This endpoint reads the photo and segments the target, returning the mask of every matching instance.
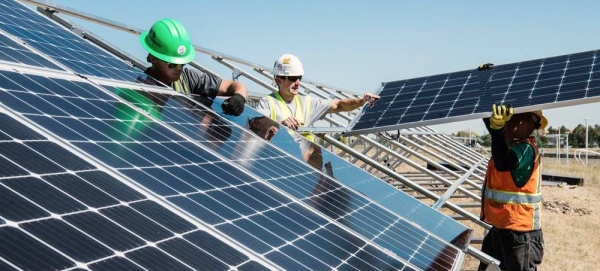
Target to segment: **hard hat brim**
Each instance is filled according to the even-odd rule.
[[[535,112],[531,112],[536,115],[540,118],[539,124],[540,122],[540,127],[537,129],[541,129],[539,130],[546,128],[548,124],[548,122],[547,118],[543,115],[541,111],[540,112],[536,111]]]
[[[151,48],[146,42],[146,38],[149,32],[150,31],[145,31],[140,35],[139,40],[142,46],[147,51],[155,57],[166,62],[176,64],[187,64],[191,62],[195,59],[196,55],[195,49],[191,45],[188,49],[186,53],[180,57],[175,57],[163,54],[156,51]]]

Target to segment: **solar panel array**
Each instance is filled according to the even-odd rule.
[[[92,76],[130,82],[136,82],[143,72],[130,66],[125,62],[116,58],[98,47],[69,31],[65,31],[63,27],[57,24],[51,22],[46,18],[38,14],[19,3],[12,1],[6,0],[0,2],[1,7],[0,14],[0,29],[39,51],[43,54],[52,58],[75,73],[85,76]]]
[[[453,228],[443,239],[429,231],[450,224],[444,216],[424,208],[435,222],[433,226],[421,227],[323,174],[185,96],[158,89],[148,93],[123,82],[155,83],[144,74],[16,2],[3,0],[0,4],[0,28],[8,34],[0,52],[10,56],[21,54],[32,60],[4,59],[0,62],[0,161],[0,267],[7,269],[49,270],[62,269],[124,270],[147,269],[167,270],[214,269],[260,270],[265,269],[314,270],[415,269],[444,270],[456,268],[462,255],[462,250],[446,239],[461,234],[462,228]],[[25,40],[26,46],[11,42]],[[412,211],[424,209],[414,205]]]
[[[0,226],[0,257],[4,265],[2,270],[20,269],[31,270],[60,270],[72,268],[88,268],[94,270],[123,270],[166,269],[188,270],[192,267],[203,266],[208,269],[253,268],[260,265],[245,254],[232,248],[197,226],[121,182],[113,176],[67,150],[62,146],[4,114],[0,114],[0,215],[2,219]]]
[[[354,133],[370,131],[382,131],[440,123],[488,116],[493,104],[510,104],[521,112],[600,101],[600,78],[597,74],[599,68],[596,64],[597,50],[578,53],[497,66],[489,70],[471,70],[384,83],[379,93],[381,100],[374,108],[364,111],[349,129]]]
[[[466,248],[470,234],[470,230],[462,224],[446,216],[440,216],[439,212],[426,205],[376,177],[350,163],[339,156],[323,149],[318,152],[322,161],[315,167],[322,168],[327,164],[331,164],[332,174],[337,181],[355,190],[388,209],[427,230],[445,240],[461,248]],[[286,152],[293,155],[299,159],[303,159],[303,155],[299,146],[297,139],[284,132],[279,132],[271,139],[272,143]],[[253,110],[246,110],[240,118],[229,118],[241,126],[249,126],[248,122],[261,117],[260,113]],[[312,178],[306,178],[302,180],[309,187],[315,187],[322,176]],[[239,157],[231,158],[239,160],[240,165],[252,157],[241,153]],[[283,178],[298,178],[288,171],[287,176],[283,173]],[[217,99],[215,107],[219,108],[220,101]],[[267,167],[274,168],[279,165],[274,164]],[[312,146],[321,149],[317,144]],[[333,193],[348,193],[345,191]],[[281,189],[294,189],[290,187]],[[263,126],[270,125],[262,123]],[[301,182],[293,182],[296,184]]]

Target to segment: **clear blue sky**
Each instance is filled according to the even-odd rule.
[[[190,33],[194,44],[248,60],[269,67],[281,53],[296,54],[303,62],[307,78],[330,85],[358,92],[373,92],[383,82],[470,69],[486,62],[502,64],[591,50],[600,49],[600,1],[374,1],[260,1],[256,0],[234,1],[202,1],[106,0],[102,1],[55,0],[51,2],[142,29],[149,29],[153,22],[164,17],[172,17],[182,21]],[[591,117],[590,125],[600,123],[599,103],[545,110],[551,126],[564,125],[572,129],[586,117]],[[134,35],[71,19],[109,42],[141,59],[145,59],[145,53]],[[471,128],[480,134],[486,129],[479,120],[431,126],[437,130],[450,133]],[[197,61],[223,76],[230,78],[230,72],[206,56],[200,55]],[[250,92],[267,92],[252,85]]]

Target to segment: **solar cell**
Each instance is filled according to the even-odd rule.
[[[131,66],[96,46],[37,13],[20,3],[10,0],[0,0],[0,29],[11,35],[20,39],[32,47],[62,64],[78,74],[100,77],[131,82],[139,82],[138,77],[142,76],[143,72]]]
[[[260,267],[245,254],[233,248],[140,193],[122,183],[109,174],[99,169],[28,127],[5,114],[0,113],[0,195],[0,243],[0,267],[4,270],[57,270],[87,267],[96,270],[116,268],[111,270],[132,270],[155,267],[147,263],[171,263],[170,267],[176,267],[202,269],[209,266],[221,269],[251,267]],[[206,243],[211,244],[212,248],[206,247]],[[198,244],[199,237],[204,243]],[[184,256],[193,254],[194,258]]]
[[[0,94],[6,106],[53,133],[61,135],[62,139],[120,173],[179,209],[236,241],[284,269],[333,269],[361,255],[356,261],[376,269],[399,269],[414,266],[395,257],[366,240],[350,232],[334,221],[322,217],[301,203],[285,196],[259,179],[235,167],[213,153],[219,153],[218,146],[231,146],[228,142],[215,141],[223,136],[223,132],[233,129],[232,138],[241,137],[243,132],[233,126],[228,126],[207,109],[182,111],[191,101],[180,96],[153,96],[148,100],[146,96],[133,96],[134,91],[123,88],[111,89],[117,94],[129,101],[150,101],[154,104],[166,103],[161,108],[151,106],[148,114],[131,109],[128,105],[88,83],[89,87],[78,87],[79,92],[88,91],[77,99],[67,100],[67,96],[57,95],[53,88],[38,91],[41,85],[28,91],[3,88]],[[347,253],[344,258],[336,258],[336,263],[324,264],[322,258],[326,251],[304,251],[299,254],[295,243],[312,237],[320,229],[325,229],[331,235],[314,237],[323,245],[342,247]],[[204,136],[206,148],[199,147],[154,119],[158,118],[169,124],[175,124],[167,118],[172,114],[181,114],[178,119],[186,118],[196,127],[187,133],[197,133]],[[141,214],[123,206],[116,206],[99,212],[111,220],[128,228],[145,223]],[[154,247],[146,247],[130,252],[131,260],[145,267],[158,264],[152,259],[156,259],[163,263],[181,262],[185,255],[174,255],[173,259],[153,258],[159,251]],[[137,235],[151,243],[175,238],[174,232],[161,229],[161,225],[131,229]],[[295,217],[312,223],[300,223],[295,228],[301,231],[281,231],[282,227],[279,222],[266,218],[269,216]],[[430,235],[428,240],[434,248],[450,247],[449,257],[451,265],[456,258],[456,249]],[[39,76],[0,71],[1,76],[7,75],[17,82],[29,80],[36,81]],[[77,117],[66,110],[73,107],[86,111],[101,111],[98,117]],[[72,105],[66,108],[49,105],[37,106],[52,96]],[[244,194],[255,202],[250,206],[233,198],[236,194]],[[46,78],[56,83],[53,87],[67,85],[68,79]],[[347,241],[350,237],[361,241],[348,248]],[[186,148],[188,156],[182,156],[174,151]],[[175,163],[165,157],[176,157],[183,163]],[[174,173],[183,171],[188,172],[184,179]],[[426,262],[419,265],[429,264],[435,267],[437,263]],[[177,112],[163,108],[176,108]],[[204,191],[198,187],[209,187]],[[261,207],[256,210],[249,206]]]
[[[600,76],[596,76],[596,66],[597,50],[495,66],[490,70],[470,70],[419,78],[384,83],[378,94],[383,98],[372,109],[363,111],[350,127],[348,134],[383,131],[484,117],[488,117],[492,103],[511,104],[519,112],[567,106],[600,101],[599,82]]]
[[[64,70],[53,63],[34,52],[12,40],[6,36],[2,33],[0,33],[0,61],[4,61],[28,65],[47,68],[49,69]]]

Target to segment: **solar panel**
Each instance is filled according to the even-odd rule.
[[[383,131],[485,117],[489,116],[493,103],[510,104],[519,112],[568,106],[600,101],[600,76],[595,75],[599,69],[596,64],[597,50],[496,66],[489,70],[470,70],[391,82],[384,83],[379,92],[382,100],[371,109],[365,109],[351,126],[349,134]]]
[[[319,148],[322,161],[315,167],[322,168],[326,163],[331,166],[332,173],[327,175],[334,176],[336,180],[362,194],[386,208],[445,240],[461,248],[467,248],[470,233],[470,229],[458,222],[442,214],[376,177],[350,163],[337,155],[326,150],[317,145],[312,146]],[[262,137],[273,122],[269,120],[262,119],[262,115],[254,110],[245,110],[241,116],[228,118],[243,127],[253,127],[249,130],[253,130]],[[298,143],[292,136],[285,132],[277,132],[270,141],[276,146],[302,160],[303,155],[299,146],[308,142]],[[255,156],[245,154],[254,152],[247,146],[243,153],[231,159],[238,159],[240,164],[247,164],[243,161],[253,160]],[[318,186],[319,177],[315,177],[312,181],[305,180],[307,188]],[[271,154],[260,154],[261,159],[277,155]],[[268,168],[283,168],[284,165],[273,164]],[[214,107],[219,108],[222,100],[216,100]],[[285,174],[278,176],[286,178]],[[314,164],[312,161],[307,163]],[[289,175],[294,175],[288,172]]]
[[[4,237],[16,244],[29,244],[38,247],[42,256],[31,256],[29,261],[19,258],[25,254],[15,248],[0,255],[0,266],[21,267],[35,261],[44,262],[45,250],[53,251],[66,258],[63,268],[90,267],[102,269],[204,269],[205,261],[215,264],[214,269],[262,269],[275,267],[286,269],[415,269],[444,270],[457,268],[466,241],[456,241],[453,237],[468,237],[470,233],[414,199],[400,198],[397,190],[368,191],[380,200],[375,202],[309,166],[184,96],[160,89],[150,92],[127,88],[124,84],[87,77],[91,81],[59,72],[23,71],[0,70],[0,108],[45,131],[43,138],[27,142],[9,137],[5,140],[12,145],[2,156],[8,166],[0,167],[0,180],[10,202],[28,202],[48,213],[39,213],[29,220],[16,223],[10,218],[15,207],[8,202],[0,215],[0,229],[8,229]],[[145,74],[129,68],[121,69],[124,63],[19,4],[2,0],[0,14],[3,30],[78,73],[130,82],[146,82]],[[114,205],[91,205],[95,198],[88,198],[84,190],[70,191],[85,182],[116,199],[120,192],[132,191],[141,195],[141,199],[120,200]],[[122,229],[145,241],[139,244],[122,245],[128,238],[101,231],[106,227]],[[76,199],[74,203],[47,195],[54,190],[45,188],[69,179],[74,174],[79,177],[65,188],[56,188],[65,198]],[[112,190],[102,186],[108,177],[121,187]],[[427,214],[435,217],[435,221],[422,227],[413,223],[427,221]],[[410,212],[392,205],[401,202],[410,203]],[[357,171],[368,181],[382,183],[362,171]],[[101,167],[75,168],[80,164],[93,163]],[[409,221],[397,213],[415,216]],[[195,257],[199,253],[209,254],[204,258]],[[117,63],[101,61],[113,58]],[[341,166],[356,169],[346,163]],[[49,231],[58,233],[47,237]]]
[[[301,203],[283,195],[263,182],[214,155],[209,149],[203,149],[145,115],[140,114],[115,97],[84,81],[74,81],[1,71],[3,77],[16,79],[13,83],[50,80],[55,83],[30,89],[11,89],[3,85],[0,95],[4,105],[46,129],[129,179],[195,218],[285,269],[328,269],[339,268],[352,263],[348,268],[364,269],[365,267],[379,269],[400,268],[411,265],[376,247],[373,243],[344,229],[342,225],[318,215]],[[191,101],[182,97],[165,95],[152,97],[156,103],[166,102],[163,108],[178,108],[177,112],[166,110],[159,117],[168,124],[172,114],[181,114],[178,118],[188,118],[188,124],[196,123],[194,133],[206,134],[207,138],[218,135],[206,130],[221,127],[211,119],[221,121],[205,109],[194,112],[180,110]],[[434,268],[453,264],[457,256],[455,248],[438,240],[433,235],[421,241],[429,241],[435,250],[450,250],[439,263],[425,262]],[[124,88],[113,89],[125,99],[143,98]],[[64,88],[75,83],[78,96],[62,96],[54,93],[66,93]],[[114,213],[114,219],[124,216],[129,217],[128,213]],[[207,141],[206,144],[230,144],[226,142]],[[235,136],[240,136],[242,131],[236,129]],[[423,251],[431,254],[428,246]],[[413,261],[421,259],[413,256]]]
[[[18,122],[4,113],[0,113],[0,240],[0,261],[3,270],[61,270],[71,268],[89,268],[95,270],[123,270],[166,269],[188,270],[195,268],[219,269],[255,267],[259,264],[251,260],[249,256],[237,250],[137,191],[123,184],[110,174],[98,168],[23,124]]]
[[[411,222],[384,208],[360,194],[348,189],[324,174],[316,171],[306,164],[302,163],[278,149],[259,140],[252,133],[223,122],[216,116],[212,116],[210,112],[200,107],[190,111],[188,103],[167,103],[162,108],[161,120],[178,131],[222,156],[227,160],[243,168],[299,200],[311,206],[356,232],[391,251],[420,268],[449,268],[460,253],[458,249],[453,247],[420,228],[413,226]],[[442,214],[437,213],[429,219],[442,218]],[[204,124],[198,128],[198,118]],[[440,255],[444,255],[444,260],[436,259]],[[160,100],[157,96],[152,100]],[[418,202],[421,207],[426,206]],[[466,227],[462,227],[464,233]],[[143,108],[148,106],[139,105]]]
[[[30,46],[55,60],[78,74],[112,79],[131,82],[138,82],[137,78],[144,74],[143,72],[131,66],[89,42],[77,36],[63,27],[36,13],[25,6],[17,2],[9,0],[0,0],[0,29],[13,36],[17,37]]]
[[[28,65],[46,68],[50,69],[63,70],[59,67],[41,56],[33,52],[29,49],[25,47],[1,33],[0,34],[0,61],[4,61]]]

